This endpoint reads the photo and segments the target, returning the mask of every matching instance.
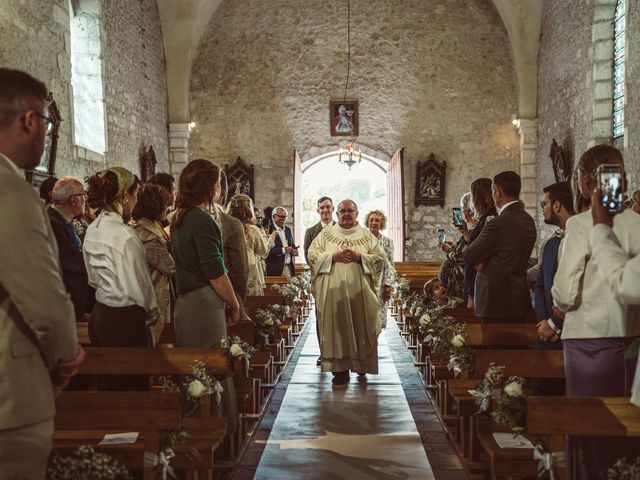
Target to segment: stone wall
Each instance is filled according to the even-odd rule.
[[[166,78],[161,30],[156,0],[143,0],[135,2],[120,0],[101,2],[103,66],[107,137],[107,155],[103,161],[91,161],[77,158],[71,136],[72,121],[70,79],[71,81],[69,18],[66,0],[24,2],[20,0],[3,0],[0,14],[0,65],[25,70],[45,82],[53,93],[63,117],[58,146],[57,175],[74,175],[81,178],[108,165],[120,165],[139,172],[138,152],[141,145],[153,145],[158,159],[157,171],[168,171]]]
[[[450,211],[473,179],[507,169],[518,169],[518,137],[510,119],[517,111],[517,96],[509,42],[502,21],[489,0],[444,1],[352,1],[351,74],[348,96],[360,100],[359,148],[387,162],[398,147],[405,147],[405,170],[407,235],[412,241],[407,258],[411,260],[440,260],[435,230],[444,226],[452,237],[456,231],[450,226]],[[258,206],[280,204],[293,207],[292,159],[295,148],[304,161],[338,148],[341,138],[329,136],[329,100],[343,98],[346,73],[347,34],[345,2],[319,0],[266,2],[255,0],[238,0],[221,4],[203,40],[192,70],[190,99],[191,117],[198,124],[191,137],[192,158],[203,156],[221,164],[230,163],[238,156],[256,166]],[[446,207],[414,207],[415,166],[418,160],[425,160],[430,152],[447,163]]]
[[[612,113],[612,102],[600,100],[611,96],[612,63],[610,59],[613,51],[612,23],[616,0],[568,0],[564,2],[545,0],[543,8],[542,30],[538,68],[538,107],[539,129],[538,152],[538,176],[540,189],[555,181],[549,157],[550,148],[553,137],[567,150],[575,165],[581,154],[596,142],[611,140],[610,124],[601,120]],[[640,149],[638,143],[640,135],[640,81],[637,77],[640,72],[640,56],[636,53],[640,47],[640,41],[637,34],[640,28],[639,0],[627,0],[627,22],[625,136],[612,143],[623,150],[631,188],[639,188]],[[540,210],[537,217],[542,224]]]

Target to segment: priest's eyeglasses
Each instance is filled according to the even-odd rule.
[[[352,209],[342,209],[337,211],[339,212],[337,213],[344,214],[352,214],[356,212],[358,210]]]

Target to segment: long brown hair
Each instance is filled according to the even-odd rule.
[[[623,176],[622,185],[623,191],[626,191],[626,177],[624,173],[624,160],[621,152],[613,146],[605,144],[601,144],[592,147],[585,151],[576,165],[572,177],[572,186],[573,190],[575,211],[579,213],[585,208],[590,207],[591,202],[589,197],[586,197],[582,194],[580,176],[585,174],[589,176],[589,182],[588,186],[589,190],[595,189],[597,185],[597,170],[600,165],[609,164],[621,165],[623,168]]]
[[[480,178],[473,181],[470,186],[472,210],[478,220],[487,214],[490,209],[496,207],[492,197],[491,190],[492,181],[488,178]]]
[[[204,203],[212,207],[214,203],[215,187],[218,183],[220,179],[220,169],[210,161],[205,159],[196,159],[189,162],[181,172],[178,183],[178,192],[175,204],[176,208],[176,212],[171,224],[171,229],[175,229],[180,227],[185,215],[189,210],[198,206]]]

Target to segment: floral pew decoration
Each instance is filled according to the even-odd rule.
[[[407,302],[412,296],[409,280],[406,275],[399,276],[401,277],[396,276],[395,282],[393,286],[393,291],[396,303],[401,303],[404,308],[408,308]]]
[[[428,345],[431,356],[446,364],[449,370],[456,376],[469,369],[471,361],[471,349],[467,346],[465,337],[466,327],[463,323],[457,322],[453,317],[445,313],[443,307],[430,305],[426,305],[422,302],[417,302],[412,306],[415,316],[419,319],[418,328],[423,337],[423,343]]]
[[[477,416],[488,416],[497,423],[508,426],[515,436],[520,436],[530,441],[533,446],[533,458],[538,461],[538,475],[541,479],[546,474],[551,480],[555,480],[554,467],[564,467],[564,452],[550,452],[542,438],[530,436],[527,432],[525,379],[519,376],[510,376],[506,378],[504,374],[505,366],[499,366],[492,362],[486,372],[484,377],[475,390],[468,390],[478,407]]]
[[[255,347],[247,342],[244,341],[239,337],[235,335],[231,336],[223,337],[220,344],[222,348],[229,348],[229,353],[231,368],[232,372],[235,361],[242,361],[242,370],[245,377],[248,378],[250,373],[250,362],[252,357],[255,352]]]
[[[281,305],[273,304],[264,309],[257,309],[253,319],[253,323],[258,329],[258,334],[263,340],[263,347],[264,351],[269,350],[270,343],[274,340],[275,335],[279,332],[279,327],[281,326],[283,318],[289,315],[292,309],[287,305]]]
[[[625,457],[618,460],[608,469],[607,476],[607,480],[634,480],[640,478],[640,457],[636,458],[633,463]]]
[[[96,452],[92,447],[84,445],[75,449],[71,455],[63,456],[58,452],[54,452],[50,460],[46,475],[47,480],[93,479],[91,480],[134,480],[128,469],[107,454]]]

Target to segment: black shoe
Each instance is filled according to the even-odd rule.
[[[316,362],[316,366],[321,366],[322,362],[322,358],[321,356],[319,357],[318,358]]]
[[[349,382],[350,378],[348,373],[346,374],[339,373],[339,374],[334,375],[332,382],[333,387],[336,388],[342,388],[346,387]]]

